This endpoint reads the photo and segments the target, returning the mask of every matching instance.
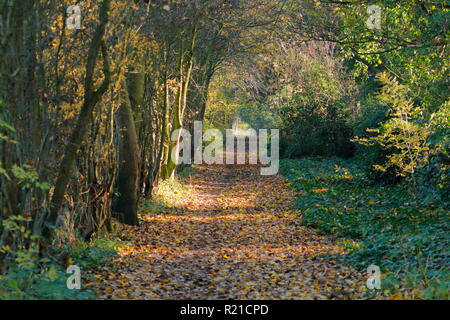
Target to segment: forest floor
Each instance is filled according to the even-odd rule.
[[[330,258],[327,254],[343,253],[332,238],[320,235],[315,231],[300,225],[299,218],[294,206],[294,195],[282,176],[261,176],[258,166],[225,166],[197,166],[194,175],[185,180],[188,185],[188,196],[170,210],[142,214],[139,227],[127,227],[120,232],[128,241],[128,245],[120,249],[120,257],[115,260],[112,265],[97,269],[95,273],[96,280],[91,283],[100,299],[331,299],[353,299],[364,298],[366,275]]]

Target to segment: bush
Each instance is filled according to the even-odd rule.
[[[285,123],[281,135],[281,148],[283,156],[292,158],[306,156],[337,156],[345,158],[353,157],[354,152],[354,144],[350,141],[353,136],[353,132],[347,122],[343,106],[337,101],[333,104],[316,104],[312,101],[306,98],[297,96],[289,104],[284,107],[283,111],[286,117]]]
[[[66,283],[68,276],[65,271],[61,266],[50,264],[50,265],[24,269],[20,266],[13,267],[6,275],[0,276],[0,300],[70,300],[74,299],[79,300],[94,298],[93,293],[89,290],[69,290]]]
[[[66,266],[75,265],[81,268],[83,272],[111,261],[118,254],[118,248],[127,243],[117,240],[113,240],[113,235],[108,235],[112,238],[98,238],[87,243],[81,241],[71,246],[51,247],[51,253],[44,257],[38,255],[37,245],[38,237],[32,235],[20,224],[30,219],[19,216],[10,218],[3,221],[3,225],[6,229],[15,234],[16,243],[31,243],[27,245],[17,245],[13,248],[6,246],[1,247],[0,252],[7,252],[8,268],[4,274],[0,276],[0,299],[29,300],[46,300],[91,299],[95,297],[89,289],[71,290],[67,288],[67,280],[70,275],[66,273]],[[86,276],[83,280],[89,280]]]

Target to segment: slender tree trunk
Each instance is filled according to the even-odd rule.
[[[174,112],[174,125],[173,130],[178,130],[183,128],[183,117],[187,102],[187,94],[193,67],[193,58],[194,54],[193,52],[195,45],[197,28],[195,24],[192,30],[189,52],[189,55],[187,63],[187,69],[184,76],[183,56],[184,54],[182,45],[180,45],[180,77],[179,90],[177,94],[176,104],[176,108]],[[175,140],[176,141],[170,141],[169,157],[173,152],[175,156],[174,159],[169,159],[167,163],[166,177],[164,178],[173,180],[175,177],[175,172],[177,165],[180,137],[180,130]]]
[[[76,126],[71,136],[68,144],[65,150],[63,159],[59,171],[58,178],[56,182],[50,208],[50,213],[48,221],[51,225],[56,225],[59,210],[60,210],[69,181],[74,162],[78,151],[81,145],[85,141],[87,131],[93,115],[94,108],[108,88],[110,80],[110,74],[106,48],[103,39],[108,21],[108,13],[110,0],[103,0],[99,12],[100,21],[90,45],[87,63],[84,89],[85,89],[84,101],[78,118]],[[102,51],[104,80],[100,87],[94,91],[93,86],[94,81],[93,77],[100,49]],[[48,238],[51,233],[47,226],[44,233]]]
[[[167,179],[168,176],[167,171],[167,166],[165,165],[169,161],[170,153],[169,155],[170,145],[170,118],[169,120],[170,112],[169,100],[168,71],[169,66],[168,63],[168,47],[166,43],[167,47],[164,54],[165,65],[164,76],[164,106],[162,126],[161,144],[160,157],[159,162],[165,164],[161,166],[161,175],[162,179]]]

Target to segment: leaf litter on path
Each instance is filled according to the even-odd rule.
[[[121,249],[120,256],[111,266],[97,269],[95,275],[97,280],[91,284],[100,299],[359,299],[364,298],[366,275],[330,258],[327,254],[343,254],[331,238],[320,235],[314,230],[301,226],[298,213],[294,207],[295,196],[281,176],[260,176],[258,166],[199,166],[190,180],[189,197],[170,212],[143,215],[139,227],[125,227],[131,244]]]

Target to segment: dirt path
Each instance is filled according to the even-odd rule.
[[[167,214],[145,216],[139,227],[127,229],[132,235],[132,246],[123,249],[115,267],[98,271],[97,292],[100,298],[113,299],[298,299],[361,298],[365,288],[365,276],[321,255],[328,252],[339,252],[332,240],[319,235],[313,230],[300,226],[293,204],[294,199],[283,178],[279,176],[260,177],[258,168],[249,166],[209,166],[197,168],[197,173],[192,178],[191,195],[181,207]]]

